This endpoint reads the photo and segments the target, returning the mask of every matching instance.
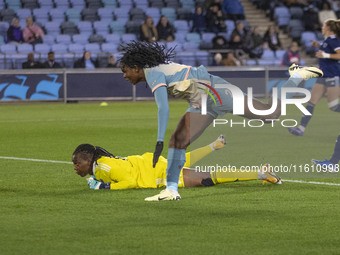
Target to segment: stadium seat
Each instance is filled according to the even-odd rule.
[[[176,41],[172,41],[174,42],[167,42],[166,45],[166,49],[168,49],[173,48],[175,52],[180,51],[182,51],[182,44]]]
[[[167,17],[167,19],[171,22],[169,23],[173,23],[176,19],[177,15],[175,9],[170,7],[166,7],[161,9],[161,14]]]
[[[130,8],[128,7],[119,7],[121,8],[117,8],[113,10],[114,16],[115,14],[116,19],[125,18],[129,19],[130,17],[130,13],[129,15]]]
[[[73,35],[78,33],[78,30],[76,25],[72,22],[65,21],[60,24],[60,29],[63,35],[64,34]]]
[[[210,61],[209,56],[210,58],[210,53],[207,51],[197,51],[195,52],[196,62],[197,62],[196,65],[201,65],[208,66]]]
[[[62,35],[58,35],[56,38],[56,43],[60,44],[64,44],[67,45],[71,44],[71,36],[67,34],[60,34]]]
[[[200,43],[196,42],[190,41],[192,42],[187,42],[183,43],[183,50],[186,51],[195,51],[199,49],[199,44]]]
[[[89,21],[80,21],[79,23],[78,21],[77,27],[80,34],[84,34],[89,36],[90,35],[93,33],[92,23]]]
[[[84,45],[88,43],[88,40],[89,36],[85,34],[77,34],[72,36],[72,40],[74,43]]]
[[[44,6],[44,8],[33,9],[33,14],[35,22],[40,22],[38,23],[44,24],[49,21],[49,19],[48,8],[47,10]]]
[[[131,20],[126,23],[126,33],[132,33],[137,35],[141,34],[140,33],[141,26],[144,22],[140,20]]]
[[[313,32],[306,31],[301,34],[301,40],[302,44],[304,47],[307,53],[311,53],[315,52],[316,49],[310,44],[312,44],[312,40],[317,41],[316,34]]]
[[[96,54],[100,52],[101,52],[100,45],[97,43],[87,43],[89,44],[85,44],[85,49],[86,51],[90,51],[91,53],[92,55],[92,53]]]
[[[289,24],[290,18],[290,13],[288,8],[284,6],[278,6],[280,7],[275,7],[274,12],[274,17],[277,21],[277,24],[279,27],[286,26]]]
[[[41,44],[37,44],[34,46],[34,50],[36,53],[43,54],[47,54],[50,50],[51,49],[50,45],[49,45],[45,43]]]
[[[187,33],[185,32],[184,32],[178,31],[180,32],[176,32],[175,35],[175,40],[180,43],[183,44],[185,41],[186,43],[186,37]]]
[[[56,53],[66,53],[68,50],[68,46],[65,44],[54,44],[51,46],[51,50]]]
[[[97,11],[99,17],[101,21],[111,21],[109,22],[113,21],[113,10],[108,8],[99,8]]]
[[[107,52],[101,52],[97,54],[97,59],[98,67],[101,68],[106,68],[108,64],[108,59],[111,54]]]
[[[68,50],[69,52],[74,54],[75,57],[81,57],[83,55],[85,48],[84,44],[79,44],[76,43],[68,45]]]
[[[9,27],[9,23],[4,21],[0,21],[0,35],[4,38],[8,37],[7,36],[7,31]]]
[[[11,23],[12,20],[15,16],[15,11],[12,9],[4,9],[0,11],[1,20],[5,22]]]
[[[20,0],[9,0],[11,1],[6,1],[7,7],[7,9],[11,9],[11,10],[15,11],[21,8],[22,7],[21,2]]]
[[[65,14],[65,15],[67,19],[67,21],[72,22],[76,24],[80,21],[81,17],[81,10],[76,8],[68,8],[70,9],[66,9]]]
[[[191,42],[200,43],[201,41],[201,39],[200,34],[196,33],[188,33],[186,36],[186,41]]]
[[[190,28],[188,22],[185,20],[175,20],[173,23],[174,27],[178,33],[180,31],[183,32],[189,32]]]
[[[133,21],[141,20],[144,21],[146,16],[145,17],[145,13],[143,9],[137,8],[131,8],[129,12],[130,16],[130,19]]]
[[[119,1],[120,7],[125,7],[132,8],[133,6],[133,0],[122,0],[124,1],[121,0]]]
[[[45,30],[46,30],[48,35],[53,35],[55,36],[60,34],[60,24],[59,22],[51,21],[50,22],[46,22],[44,26]]]
[[[179,0],[166,0],[164,1],[166,6],[166,7],[171,8],[177,9],[182,5],[177,1]]]
[[[58,9],[65,11],[66,9],[70,8],[69,1],[67,0],[56,0],[58,1],[54,1],[55,4],[55,8]]]
[[[214,33],[205,32],[207,33],[202,33],[202,41],[207,42],[212,42],[212,39],[217,35]]]
[[[146,0],[137,0],[139,1],[135,1],[135,4],[136,8],[140,8],[144,10],[146,10],[149,6],[149,2]]]
[[[164,4],[163,0],[149,0],[150,7],[157,8],[164,8],[165,6],[165,2]]]
[[[105,52],[111,52],[109,53],[117,52],[118,49],[118,45],[114,43],[103,43],[101,46],[102,51]]]
[[[131,42],[129,41],[137,40],[137,36],[135,34],[127,33],[125,34],[124,34],[121,36],[122,42],[127,43]]]
[[[53,0],[38,0],[38,1],[40,8],[46,9],[50,9],[54,8],[54,4]]]
[[[27,53],[25,54],[33,52],[33,46],[31,44],[25,43],[21,43],[23,44],[18,44],[17,47],[17,52],[20,53]]]
[[[20,9],[16,10],[16,16],[20,19],[26,19],[28,17],[32,16],[32,13],[30,9],[24,8],[22,9]]]
[[[280,60],[282,60],[284,55],[286,52],[286,50],[277,50],[275,53],[275,57]]]
[[[89,43],[94,43],[101,44],[105,42],[105,38],[102,35],[98,34],[92,34],[91,36],[90,34],[89,40],[88,38]]]
[[[96,10],[102,7],[102,5],[101,1],[95,0],[85,0],[86,2],[87,7],[90,9],[96,9]],[[125,1],[127,0],[123,0]]]
[[[93,27],[95,31],[97,34],[106,33],[106,34],[109,33],[109,21],[96,21],[94,22],[93,23]]]
[[[97,11],[97,9],[84,8],[81,12],[82,18],[85,21],[89,21],[93,22],[97,20],[98,20]]]
[[[109,23],[109,27],[110,27],[112,33],[119,34],[124,34],[125,32],[125,23],[123,23],[119,21],[113,21]]]
[[[39,5],[36,0],[21,0],[22,6],[24,8],[32,9],[32,10],[36,8],[39,8]]]
[[[192,13],[190,9],[184,8],[183,7],[178,9],[177,10],[177,19],[180,20],[187,20],[187,21],[191,20],[191,17]]]
[[[0,37],[0,45],[1,45],[5,44],[5,40],[3,36],[1,34]]]
[[[180,0],[180,2],[182,6],[182,8],[188,9],[189,10],[193,10],[195,8],[195,4],[194,0]]]
[[[106,42],[109,43],[120,44],[121,40],[121,36],[118,34],[107,34],[105,37]]]
[[[16,46],[12,44],[5,44],[0,46],[0,51],[5,54],[11,54],[16,53]]]
[[[264,50],[263,55],[262,54],[261,59],[274,59],[275,57],[274,52],[271,50]]]
[[[84,0],[70,0],[70,3],[72,8],[76,8],[81,10],[86,7],[86,4]]]
[[[303,33],[305,29],[304,28],[302,21],[298,19],[292,19],[289,21],[288,28],[287,26],[288,33],[293,39],[294,40],[299,40],[301,37],[302,31]]]
[[[294,19],[301,19],[301,17],[302,17],[304,13],[303,14],[303,9],[300,7],[290,7],[289,11],[290,11],[291,18]]]
[[[49,10],[49,14],[51,18],[51,21],[57,22],[59,23],[64,22],[65,18],[64,12],[66,11],[64,9],[54,8],[56,9],[51,9]]]
[[[157,8],[149,8],[145,10],[146,16],[149,16],[153,18],[155,24],[160,18],[161,14],[160,15],[160,10]]]
[[[178,63],[192,66],[196,66],[196,61],[195,52],[189,51],[181,51],[183,52],[178,52],[176,53],[175,62],[179,62]]]
[[[117,1],[115,0],[102,0],[102,2],[105,8],[109,8],[112,9],[117,8]]]

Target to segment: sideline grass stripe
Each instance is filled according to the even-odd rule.
[[[340,186],[340,183],[332,183],[320,182],[308,181],[292,180],[281,180],[284,182],[300,183],[307,184],[325,185],[332,186]]]
[[[24,158],[12,157],[0,156],[0,159],[7,159],[16,160],[31,161],[40,162],[55,163],[68,164],[72,164],[72,162],[62,161],[46,160],[40,159],[36,159]]]

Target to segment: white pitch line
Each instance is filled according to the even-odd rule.
[[[292,180],[281,180],[284,182],[300,183],[307,184],[325,185],[332,186],[340,186],[340,183],[332,183],[320,182],[308,181]]]
[[[39,159],[24,158],[12,157],[0,156],[0,159],[6,159],[17,160],[30,161],[41,162],[54,163],[69,164],[73,164],[72,162],[62,161],[47,160]]]

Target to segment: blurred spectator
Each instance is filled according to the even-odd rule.
[[[223,0],[205,0],[204,3],[204,7],[207,11],[208,10],[210,6],[214,4],[218,5],[219,10],[222,10],[222,4]]]
[[[74,68],[79,68],[94,69],[98,66],[97,62],[91,59],[91,53],[89,51],[85,51],[82,58],[78,59],[74,64]]]
[[[158,33],[156,27],[154,26],[154,22],[152,18],[152,17],[148,16],[150,17],[146,17],[144,24],[141,25],[141,29],[140,36],[141,41],[154,42],[158,40]]]
[[[107,67],[110,68],[116,68],[117,66],[117,62],[114,56],[111,55],[109,58],[108,64]]]
[[[221,32],[225,32],[226,30],[226,26],[224,22],[224,18],[223,17],[222,12],[219,8],[218,4],[212,4],[208,10],[206,15],[207,29],[208,32],[218,33]]]
[[[34,45],[39,43],[43,43],[44,32],[43,31],[39,26],[34,23],[32,17],[27,17],[26,20],[26,26],[23,30],[23,34],[24,42],[29,43]]]
[[[200,6],[198,6],[195,8],[195,12],[192,16],[192,20],[193,24],[191,31],[191,32],[195,32],[200,33],[205,32],[207,28],[206,25],[206,18],[203,12],[203,8]]]
[[[23,36],[22,31],[20,26],[20,22],[18,18],[13,18],[12,21],[11,26],[8,28],[7,33],[7,41],[5,42],[12,44],[18,44],[23,42]]]
[[[323,2],[322,7],[322,8],[318,13],[319,20],[320,24],[323,24],[325,20],[330,19],[335,19],[337,18],[334,12],[331,8],[329,3],[327,2]]]
[[[221,53],[216,53],[214,56],[213,63],[212,61],[212,66],[224,66],[224,64],[222,62],[223,57],[222,57]]]
[[[232,32],[230,38],[231,41],[234,41],[234,37],[238,35],[241,39],[241,41],[244,41],[246,34],[246,29],[245,31],[243,22],[239,21],[238,21],[235,28]]]
[[[282,65],[287,66],[289,66],[293,64],[294,63],[298,65],[300,64],[300,60],[299,47],[297,42],[292,42],[290,47],[288,48],[283,57],[282,64]]]
[[[264,41],[266,45],[266,47],[274,51],[281,49],[281,43],[279,37],[278,29],[277,26],[273,25],[270,25],[264,36]]]
[[[220,35],[217,35],[212,39],[213,49],[227,49],[228,47],[228,43],[224,36]]]
[[[234,21],[239,20],[244,20],[245,18],[243,6],[239,0],[224,0],[222,10],[224,14],[226,14],[228,19],[233,19]]]
[[[243,47],[243,42],[241,40],[241,36],[239,34],[235,34],[231,39],[229,43],[229,48],[234,50],[238,49],[242,49]]]
[[[55,62],[55,57],[54,52],[50,51],[48,54],[48,57],[47,61],[42,64],[42,67],[45,68],[61,68],[63,67],[59,64],[61,63]]]
[[[250,58],[261,58],[261,57],[263,53],[263,42],[264,44],[263,38],[259,31],[259,27],[255,26],[252,31],[251,33],[247,33],[244,46],[245,50],[249,55]]]
[[[34,55],[33,53],[29,53],[27,56],[27,61],[23,63],[22,64],[22,69],[29,69],[40,68],[42,67],[40,62],[36,61],[34,61]]]
[[[170,24],[166,16],[161,16],[161,17],[157,25],[158,40],[167,42],[171,42],[174,41],[175,36],[174,35],[174,28],[172,24]]]
[[[233,52],[228,52],[226,57],[227,58],[223,59],[223,64],[226,66],[240,66],[242,65],[241,61],[236,58]]]
[[[315,11],[314,6],[315,5],[310,4],[304,12],[303,17],[302,19],[305,25],[305,30],[307,31],[311,31],[320,30],[320,26],[319,22],[318,13]]]

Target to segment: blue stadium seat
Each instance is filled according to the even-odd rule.
[[[290,18],[290,13],[288,8],[284,6],[278,6],[280,7],[275,7],[274,12],[274,17],[277,21],[277,24],[279,27],[286,26],[289,24]]]
[[[17,52],[20,53],[32,53],[33,51],[33,47],[32,45],[27,43],[22,43],[24,44],[18,44],[17,47]]]
[[[137,0],[139,1],[135,1],[135,4],[137,8],[141,8],[141,9],[145,10],[147,9],[149,5],[148,0]]]
[[[202,33],[202,41],[207,42],[212,42],[212,39],[217,35],[214,33],[205,32],[207,33]]]
[[[131,0],[121,0],[119,1],[120,7],[127,7],[132,8],[133,6],[133,1]]]
[[[274,52],[271,50],[264,50],[263,55],[262,54],[261,59],[274,59],[275,57]]]
[[[167,49],[174,48],[174,50],[175,52],[180,51],[182,51],[182,44],[176,41],[172,41],[174,42],[167,42],[166,47]]]
[[[126,33],[132,33],[138,35],[139,35],[141,26],[144,22],[140,20],[136,20],[136,21],[133,20],[131,21],[126,22]]]
[[[150,7],[157,8],[164,8],[165,6],[165,2],[164,4],[163,0],[149,0]]]
[[[175,33],[175,37],[176,41],[177,41],[182,44],[185,42],[186,42],[186,37],[187,33],[185,32],[183,32],[179,31],[181,32],[177,32]]]
[[[88,40],[89,36],[85,34],[77,34],[72,36],[72,41],[75,43],[84,45],[88,43]]]
[[[98,20],[97,9],[84,8],[81,12],[82,18],[85,21],[89,21],[93,22],[97,20]]]
[[[288,30],[288,34],[294,39],[292,40],[299,40],[301,37],[302,31],[303,33],[305,29],[303,24],[301,20],[297,19],[291,19],[289,22],[287,30]]]
[[[70,9],[66,9],[65,14],[65,15],[67,19],[67,21],[72,22],[76,24],[80,21],[81,17],[81,9],[73,8],[68,8]]]
[[[105,40],[104,36],[103,36],[100,34],[92,34],[91,36],[90,34],[89,40],[88,38],[89,43],[96,43],[101,44],[105,42]]]
[[[103,43],[101,46],[102,51],[105,52],[111,52],[109,53],[117,52],[118,49],[118,45],[114,43]]]
[[[190,28],[188,22],[185,20],[175,20],[173,23],[174,27],[178,33],[180,31],[185,32],[189,32]]]
[[[189,9],[189,10],[193,10],[195,8],[195,4],[194,0],[180,0],[180,2],[182,6],[182,8]]]
[[[191,41],[193,42],[187,42],[183,43],[183,50],[188,51],[193,51],[193,50],[195,51],[199,49],[199,43],[195,42]]]
[[[45,43],[41,44],[37,44],[34,46],[34,50],[36,53],[43,54],[47,54],[50,50],[51,49],[50,45],[49,45]]]
[[[54,1],[55,5],[57,9],[60,9],[65,11],[66,9],[70,8],[70,5],[68,0],[56,0],[58,1]]]
[[[7,36],[7,31],[9,27],[9,23],[8,22],[0,21],[0,35],[4,37],[2,38],[6,38]]]
[[[105,33],[105,34],[109,33],[109,21],[97,21],[93,22],[93,27],[97,34]]]
[[[109,8],[100,8],[97,10],[98,16],[99,16],[101,21],[111,21],[109,22],[113,21],[113,10]]]
[[[302,17],[304,13],[302,8],[300,7],[290,7],[289,11],[290,11],[291,18],[294,19],[301,19],[301,17]]]
[[[115,14],[116,19],[124,18],[128,18],[129,20],[130,14],[129,15],[130,7],[126,6],[122,6],[124,7],[117,8],[113,10],[114,16]]]
[[[171,24],[172,23],[176,20],[177,15],[175,9],[170,7],[166,7],[161,9],[161,14],[167,17]]]
[[[28,17],[32,16],[32,14],[31,10],[26,8],[24,8],[16,10],[16,16],[20,19],[24,19]]]
[[[11,9],[11,10],[15,11],[21,8],[21,1],[19,0],[9,0],[11,1],[6,1],[7,7],[7,9]]]
[[[44,26],[47,32],[47,34],[56,36],[56,35],[60,34],[60,23],[55,21],[49,21],[51,22],[46,22]]]
[[[121,37],[121,38],[124,43],[128,43],[133,40],[137,40],[137,36],[135,34],[127,33],[125,35],[124,33]]]
[[[275,57],[280,60],[282,60],[284,55],[286,51],[287,50],[277,50],[275,53]]]
[[[119,34],[124,34],[125,32],[125,23],[118,21],[114,21],[110,22],[109,26],[111,30],[112,33]]]
[[[56,53],[64,53],[68,52],[68,46],[65,44],[54,44],[51,46],[51,50]]]
[[[93,52],[95,54],[101,52],[100,45],[97,43],[87,43],[89,44],[85,44],[85,49],[86,51],[90,51],[92,55]]]
[[[103,7],[101,1],[95,0],[85,0],[86,2],[87,7],[90,9],[96,9],[96,10],[102,7]]]
[[[63,34],[67,34],[71,35],[78,34],[78,30],[76,25],[72,22],[67,21],[60,23],[60,29],[62,33]]]
[[[208,66],[210,61],[209,56],[210,58],[210,53],[207,51],[196,51],[195,53],[196,59],[196,63],[197,61],[196,65],[201,65]]]
[[[72,8],[82,9],[86,7],[86,4],[84,0],[70,0],[70,5],[71,3]]]
[[[181,4],[177,1],[179,0],[164,0],[164,1],[166,5],[166,7],[171,8],[177,9],[180,8]]]
[[[200,34],[196,33],[187,33],[186,37],[186,41],[191,42],[200,43],[201,41],[201,39]]]
[[[177,19],[180,20],[185,20],[190,21],[191,19],[192,13],[191,9],[183,8],[178,8],[177,11]]]
[[[15,16],[15,11],[12,9],[4,9],[0,11],[0,16],[2,17],[2,21],[6,22],[11,23],[12,20]]]
[[[183,51],[181,52],[177,52],[176,54],[175,61],[181,64],[189,65],[192,66],[196,66],[196,59],[195,52],[191,51]]]
[[[44,34],[43,41],[44,43],[50,45],[54,44],[55,42],[55,37],[54,35],[46,34],[45,36]]]
[[[92,34],[93,32],[92,23],[89,21],[82,21],[78,22],[77,26],[80,34],[88,35],[88,36]]]
[[[0,45],[6,44],[5,43],[5,39],[1,34],[0,36]]]
[[[39,5],[36,0],[21,0],[22,8],[26,8],[30,9],[39,8]]]
[[[16,46],[12,44],[5,44],[0,46],[0,51],[3,53],[7,54],[11,54],[16,53]]]
[[[61,34],[63,35],[58,35],[56,38],[56,43],[60,44],[64,44],[67,45],[71,44],[71,36],[67,34]]]
[[[44,24],[49,21],[49,18],[48,9],[47,9],[44,7],[45,8],[33,9],[33,14],[35,21],[36,22],[40,22],[38,23]]]
[[[117,1],[115,0],[102,0],[102,2],[105,8],[109,8],[112,9],[117,8]]]
[[[313,40],[317,41],[317,38],[315,33],[314,32],[306,31],[301,34],[301,41],[303,45],[304,46],[307,53],[311,53],[315,52],[316,49],[311,45]]]
[[[107,34],[105,37],[107,43],[112,43],[117,44],[117,45],[121,43],[121,38],[120,34]]]
[[[160,10],[157,8],[147,8],[145,12],[147,16],[149,16],[153,18],[155,23],[160,19],[161,13],[160,15]]]
[[[52,21],[60,23],[64,21],[65,19],[65,14],[64,16],[65,9],[64,9],[54,8],[56,9],[51,9],[49,10],[49,14],[51,18],[51,22]]]
[[[78,58],[82,56],[84,52],[85,48],[85,45],[81,44],[80,44],[75,43],[73,44],[68,45],[68,50],[69,52],[74,54],[74,56]]]
[[[54,4],[53,0],[38,0],[38,1],[40,8],[43,8],[50,9],[54,8]]]

